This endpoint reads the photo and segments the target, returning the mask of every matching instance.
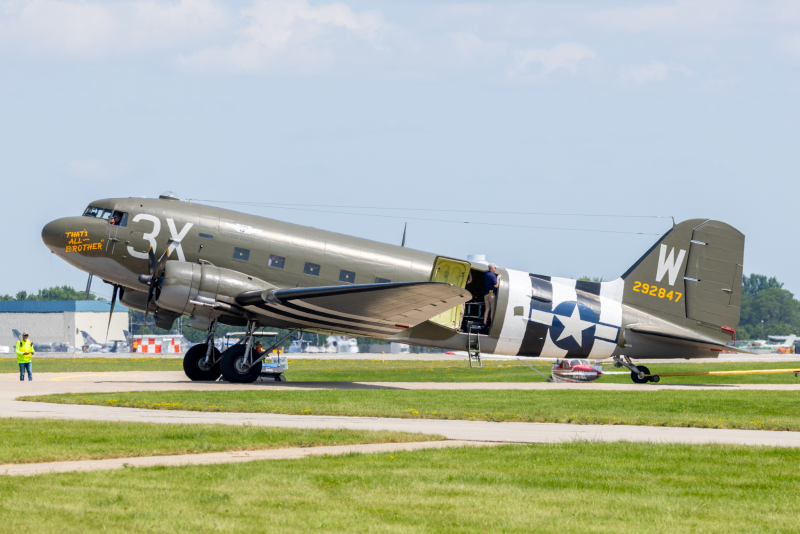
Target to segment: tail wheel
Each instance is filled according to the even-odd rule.
[[[207,344],[198,344],[190,348],[184,356],[183,365],[185,373],[190,380],[195,381],[214,381],[218,379],[221,373],[219,360],[220,358],[220,351],[214,347],[209,359],[216,364],[206,364]]]
[[[223,352],[220,367],[222,374],[226,381],[233,383],[250,383],[254,382],[259,378],[262,368],[262,362],[249,365],[245,364],[244,357],[246,349],[244,344],[240,344],[232,347]],[[250,361],[256,360],[259,356],[255,349],[251,349]]]
[[[634,383],[641,384],[647,383],[651,379],[647,377],[641,377],[636,373],[632,371],[631,374],[631,378]],[[637,366],[638,372],[644,375],[649,375],[650,373],[649,369],[644,366]]]

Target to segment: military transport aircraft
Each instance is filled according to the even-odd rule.
[[[217,323],[245,326],[248,334],[261,327],[368,337],[407,344],[525,357],[613,359],[617,365],[629,368],[634,382],[643,383],[653,379],[646,367],[634,365],[633,359],[699,358],[716,357],[721,351],[748,352],[728,345],[739,322],[744,235],[724,222],[698,218],[673,225],[623,276],[608,282],[585,282],[502,268],[494,322],[483,328],[483,282],[486,265],[213,207],[180,201],[170,193],[156,199],[120,198],[93,201],[81,215],[53,220],[42,229],[42,240],[59,258],[113,285],[112,312],[117,295],[125,306],[153,314],[158,327],[169,329],[180,314],[189,315],[193,327],[207,332],[206,342],[192,347],[184,357],[184,370],[191,380],[216,380],[221,374],[230,382],[253,382],[260,376],[263,356],[252,350],[252,334],[221,354],[212,344]]]

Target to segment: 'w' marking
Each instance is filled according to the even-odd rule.
[[[668,271],[669,275],[669,285],[674,285],[687,250],[680,250],[676,261],[674,257],[675,248],[672,249],[667,257],[667,245],[661,244],[656,276],[656,282],[660,282]]]

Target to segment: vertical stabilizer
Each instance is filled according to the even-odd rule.
[[[659,241],[621,277],[625,280],[624,303],[659,315],[663,314],[690,319],[716,326],[737,327],[740,313],[744,235],[726,223],[705,219],[693,219],[673,226]]]

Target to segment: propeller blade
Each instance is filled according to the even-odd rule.
[[[90,290],[92,282],[93,276],[94,275],[90,273],[88,279],[86,288],[85,293],[85,297],[87,301],[89,298]]]
[[[148,250],[149,270],[149,275],[153,275],[154,272],[156,267],[156,263],[155,254],[153,249],[151,245]]]
[[[155,259],[155,255],[151,246],[148,251],[148,257],[150,261],[150,274],[148,295],[146,303],[144,326],[147,326],[147,320],[149,316],[149,305],[152,299],[154,292],[159,289],[159,285],[165,270],[165,266],[169,256],[169,248],[166,249],[157,262]]]
[[[146,327],[147,325],[147,321],[149,314],[149,304],[150,304],[154,289],[154,285],[151,284],[150,288],[149,289],[147,298],[146,303],[146,308],[145,312],[144,325],[142,326]]]
[[[156,271],[154,274],[154,279],[157,279],[164,274],[165,266],[167,261],[169,257],[169,249],[167,249],[162,255],[158,262],[156,266]]]
[[[402,238],[401,247],[404,247],[405,245],[406,237],[407,223],[405,223],[404,226],[404,230]]]
[[[113,286],[112,298],[111,303],[108,323],[107,327],[106,342],[108,342],[108,336],[110,329],[110,323],[112,319],[118,292],[119,286],[115,284]]]

